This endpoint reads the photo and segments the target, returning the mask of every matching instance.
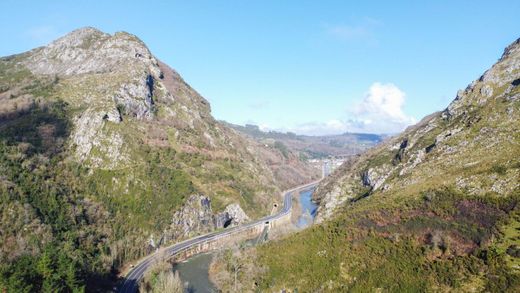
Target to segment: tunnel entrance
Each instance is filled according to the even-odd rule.
[[[231,225],[233,218],[229,218],[231,219],[226,220],[223,225],[224,228],[226,228]]]

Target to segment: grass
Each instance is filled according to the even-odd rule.
[[[510,220],[510,222],[500,227],[500,231],[502,235],[501,239],[495,245],[497,252],[504,255],[506,260],[507,266],[512,269],[519,273],[520,273],[520,258],[512,256],[506,253],[508,248],[516,246],[520,246],[520,216],[517,212]]]
[[[341,210],[333,220],[298,233],[284,240],[258,247],[259,265],[270,268],[261,278],[260,290],[296,289],[300,292],[318,291],[331,292],[365,292],[369,290],[381,290],[385,292],[421,292],[433,290],[448,291],[468,290],[478,288],[492,292],[511,292],[520,287],[520,276],[502,268],[507,263],[512,264],[504,251],[518,238],[518,220],[512,221],[520,203],[520,198],[513,194],[507,197],[476,197],[463,194],[450,189],[431,190],[430,195],[389,205],[379,202],[374,205],[373,197],[351,204],[350,208]],[[498,232],[499,227],[504,227],[503,234]],[[495,249],[495,243],[500,243],[500,249]]]

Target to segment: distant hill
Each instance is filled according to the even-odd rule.
[[[283,144],[291,150],[299,152],[309,158],[321,158],[329,156],[349,156],[360,153],[369,148],[383,141],[386,136],[374,134],[354,133],[347,133],[336,135],[315,136],[299,135],[290,132],[282,133],[284,132],[270,131],[267,132],[260,130],[259,126],[248,124],[244,126],[223,122],[227,126],[247,135],[262,143],[269,144],[273,144],[276,142]]]

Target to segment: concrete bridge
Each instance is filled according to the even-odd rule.
[[[173,259],[177,261],[182,261],[196,254],[202,253],[222,248],[249,239],[257,237],[263,233],[268,229],[287,224],[291,221],[292,205],[292,196],[293,192],[309,188],[318,184],[322,179],[290,189],[282,193],[284,198],[283,207],[277,214],[267,216],[247,224],[195,237],[161,249],[143,259],[126,274],[124,283],[120,287],[118,292],[125,293],[132,293],[137,292],[139,284],[148,269],[160,261]]]

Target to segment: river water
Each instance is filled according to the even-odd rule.
[[[181,279],[184,283],[186,288],[185,292],[194,292],[198,293],[213,292],[217,292],[216,288],[210,280],[208,274],[209,266],[211,262],[213,256],[211,253],[209,253],[196,255],[188,259],[187,261],[179,263],[174,266],[174,271],[178,271]]]
[[[312,224],[317,210],[317,206],[312,200],[312,195],[314,191],[314,188],[303,191],[300,193],[299,198],[300,206],[302,211],[300,217],[299,217],[296,225],[300,228],[305,228]]]
[[[213,285],[209,279],[208,271],[213,255],[212,253],[207,253],[194,256],[188,259],[187,261],[176,264],[173,269],[178,272],[181,279],[185,284],[186,290],[185,292],[201,293],[212,292],[217,292],[217,288]],[[315,189],[309,189],[299,193],[299,201],[302,212],[297,221],[296,226],[301,229],[310,226],[313,222],[316,213],[317,205],[312,202],[312,195]]]

